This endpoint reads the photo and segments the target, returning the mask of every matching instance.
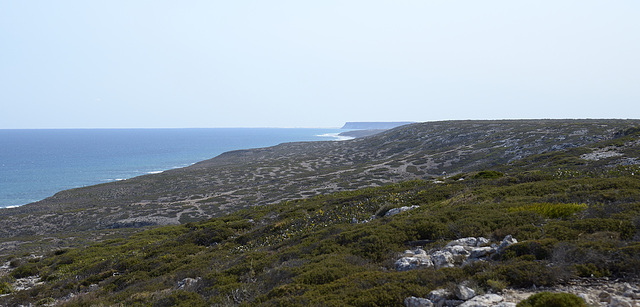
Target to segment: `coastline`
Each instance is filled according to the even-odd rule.
[[[340,141],[352,139],[340,136],[341,129],[333,128],[213,128],[205,129],[53,129],[4,131],[0,138],[6,153],[0,147],[0,153],[6,159],[0,166],[0,174],[4,181],[0,183],[0,208],[14,208],[43,200],[65,190],[125,180],[140,176],[158,174],[174,169],[183,168],[232,150],[269,147],[288,142],[307,141]],[[15,143],[17,138],[29,140],[29,136],[34,140],[28,144]],[[134,140],[122,143],[119,139],[129,137],[130,133]],[[110,150],[115,151],[112,156],[105,152]],[[172,142],[176,142],[175,148],[169,146]]]

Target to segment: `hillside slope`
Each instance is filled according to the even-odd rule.
[[[267,148],[232,151],[188,167],[111,183],[64,191],[42,201],[12,209],[0,210],[0,216],[5,226],[0,228],[0,238],[6,238],[83,231],[105,230],[156,225],[184,223],[227,214],[240,209],[339,191],[378,186],[413,179],[421,179],[491,168],[515,162],[532,155],[582,146],[618,137],[621,131],[640,125],[639,120],[507,120],[503,121],[454,121],[419,123],[399,127],[373,136],[342,142],[287,143]]]
[[[491,170],[470,171],[428,180],[412,180],[383,186],[326,194],[237,210],[228,215],[198,222],[153,228],[124,238],[113,239],[79,248],[66,248],[34,256],[15,255],[5,258],[8,275],[0,276],[0,291],[9,292],[7,296],[0,296],[0,305],[53,304],[76,306],[142,305],[165,306],[403,306],[406,298],[434,298],[431,291],[456,290],[461,284],[478,294],[493,293],[490,297],[514,303],[521,299],[509,293],[534,293],[541,288],[579,293],[597,307],[603,298],[626,306],[640,303],[638,281],[640,269],[640,128],[626,128],[614,133],[609,139],[583,146],[533,154],[507,164],[493,165]],[[200,164],[198,168],[209,169],[214,165],[226,165],[231,156],[257,157],[237,151]],[[459,305],[461,296],[451,291],[447,299]],[[267,156],[266,149],[257,151]]]

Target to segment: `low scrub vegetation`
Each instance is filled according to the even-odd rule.
[[[423,296],[431,290],[449,286],[454,282],[472,281],[486,291],[497,291],[509,287],[550,286],[576,277],[640,278],[639,214],[640,210],[640,180],[633,176],[558,178],[550,172],[533,176],[528,172],[509,174],[500,175],[467,176],[468,180],[448,179],[444,183],[416,180],[381,187],[342,192],[242,210],[226,216],[205,221],[152,229],[125,238],[109,240],[84,248],[58,250],[36,260],[13,259],[17,266],[11,275],[15,278],[38,275],[45,283],[29,290],[14,292],[2,298],[4,304],[57,300],[61,304],[79,305],[146,304],[168,306],[180,303],[194,306],[239,304],[244,305],[349,305],[357,306],[400,305],[406,296]],[[500,240],[509,233],[521,242],[509,247],[493,260],[460,267],[438,269],[430,268],[399,272],[394,269],[394,262],[405,249],[420,244],[425,249],[440,248],[450,240],[470,236],[480,236]],[[575,301],[573,297],[545,294],[530,298],[522,307]],[[419,207],[391,216],[383,216],[388,209],[414,205]],[[9,283],[3,282],[1,292],[10,292]]]
[[[517,307],[585,307],[587,306],[583,299],[573,294],[567,293],[559,293],[542,292],[535,294],[518,304],[517,303]]]

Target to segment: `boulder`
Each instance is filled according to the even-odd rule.
[[[432,307],[433,303],[429,300],[428,299],[411,296],[404,299],[404,305],[407,307]]]
[[[409,207],[408,206],[404,206],[399,208],[395,208],[391,209],[385,213],[385,217],[392,216],[403,212],[417,208],[420,206],[414,205]]]
[[[177,283],[177,288],[180,289],[187,289],[192,287],[196,285],[201,279],[201,277],[196,277],[198,278],[186,278],[182,280]]]
[[[460,300],[445,300],[443,306],[448,306],[446,307],[453,306],[459,306],[465,302],[466,301]]]
[[[470,252],[467,249],[470,247],[467,247],[459,245],[456,245],[452,246],[446,246],[443,250],[443,251],[447,251],[451,253],[452,255],[457,256],[469,256]]]
[[[584,300],[587,305],[593,305],[593,303],[591,299],[588,294],[584,293],[578,293],[577,296]]]
[[[458,285],[454,290],[456,297],[462,300],[466,301],[474,297],[476,292],[472,289],[463,285]]]
[[[411,250],[405,250],[403,254],[403,257],[410,257],[415,256],[415,252]]]
[[[453,254],[447,251],[435,251],[431,256],[432,261],[436,268],[449,267],[453,267],[454,265],[454,261]]]
[[[494,294],[484,294],[486,295],[476,296],[460,305],[458,306],[463,307],[487,307],[494,306],[503,301],[504,299],[502,296]]]
[[[487,246],[483,247],[477,247],[473,248],[470,252],[469,258],[473,258],[476,259],[486,257],[495,252],[495,249],[491,247]]]
[[[598,296],[599,301],[601,302],[605,302],[609,303],[611,300],[611,296],[608,292],[604,291],[601,291]]]
[[[424,253],[422,254],[414,254],[414,256],[406,256],[398,259],[395,263],[396,270],[401,271],[406,271],[414,269],[420,267],[424,266],[428,267],[435,266],[431,258],[428,254]]]
[[[452,297],[452,293],[449,290],[445,289],[438,289],[431,291],[427,296],[427,298],[435,304],[438,305],[442,305],[447,300]]]
[[[472,247],[476,246],[478,240],[474,237],[467,237],[465,238],[461,238],[450,242],[445,246],[467,246]]]
[[[611,298],[608,306],[611,307],[629,307],[636,306],[629,300],[621,297],[613,296]]]
[[[500,253],[504,250],[504,249],[510,245],[517,243],[518,243],[518,241],[510,235],[507,235],[503,240],[499,246],[498,245],[497,252]]]
[[[483,237],[479,237],[477,238],[476,247],[480,247],[486,245],[490,243],[490,240]]]

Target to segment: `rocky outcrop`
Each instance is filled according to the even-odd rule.
[[[385,213],[385,217],[392,216],[406,211],[414,209],[419,208],[419,206],[415,205],[411,206],[405,206],[391,209]]]
[[[196,277],[198,278],[186,278],[182,280],[177,283],[177,289],[181,290],[185,290],[194,288],[196,285],[201,279],[201,277]]]
[[[474,290],[466,286],[462,285],[458,285],[455,289],[455,296],[461,300],[469,300],[474,297],[476,295]]]
[[[458,306],[463,307],[483,307],[496,306],[511,307],[515,307],[516,305],[515,303],[511,303],[503,302],[505,300],[502,296],[495,294],[483,294],[485,295],[476,296],[466,301]]]
[[[427,254],[424,250],[418,248],[418,249],[412,251],[410,250],[405,251],[404,256],[396,261],[395,265],[398,271],[405,271],[414,269],[420,267],[429,267],[434,266],[431,256]]]
[[[398,271],[405,271],[422,267],[434,267],[438,269],[445,267],[452,267],[458,264],[462,264],[481,260],[485,260],[494,255],[502,252],[507,247],[512,244],[517,243],[517,240],[508,234],[499,244],[494,243],[489,246],[490,241],[482,237],[470,237],[458,239],[450,242],[443,248],[429,253],[420,248],[405,251],[402,257],[395,262],[395,266]]]
[[[504,298],[500,295],[488,293],[490,294],[476,295],[476,291],[463,284],[457,285],[453,293],[446,289],[439,289],[431,291],[426,298],[413,297],[409,297],[404,300],[405,306],[428,306],[447,307],[451,306],[470,307],[487,307],[491,306],[510,307],[515,307],[517,303],[511,302],[506,302]]]
[[[429,300],[424,298],[420,298],[411,296],[412,297],[409,297],[405,298],[404,303],[406,307],[431,307],[435,305]]]

